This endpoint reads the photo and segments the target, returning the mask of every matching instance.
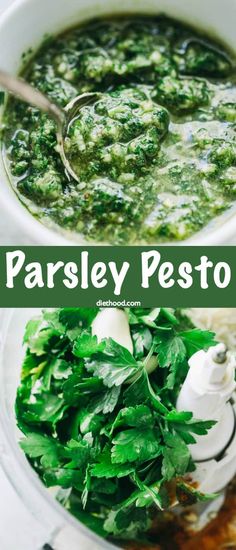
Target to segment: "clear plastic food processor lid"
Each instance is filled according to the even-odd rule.
[[[14,405],[17,387],[20,377],[20,367],[24,352],[22,343],[25,324],[29,319],[38,314],[40,310],[30,309],[2,310],[0,320],[0,455],[0,464],[3,468],[14,491],[19,504],[19,516],[22,528],[17,533],[17,550],[75,550],[82,548],[86,550],[115,549],[116,547],[101,539],[89,530],[59,505],[51,493],[45,489],[35,473],[31,468],[18,445],[20,434],[17,429],[14,411]]]

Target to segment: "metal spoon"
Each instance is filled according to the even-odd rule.
[[[10,92],[29,104],[34,106],[46,113],[54,120],[57,126],[57,135],[58,149],[63,163],[67,171],[75,180],[79,182],[79,178],[72,168],[65,154],[64,143],[68,128],[72,120],[76,117],[83,106],[96,102],[102,95],[98,93],[85,93],[76,97],[69,102],[64,109],[61,108],[50,100],[48,97],[23,80],[19,78],[10,75],[4,71],[0,70],[0,86],[4,89]]]

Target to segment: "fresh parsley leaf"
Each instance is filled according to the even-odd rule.
[[[191,412],[183,412],[185,411],[178,412],[173,410],[169,412],[166,418],[172,427],[187,444],[192,444],[196,443],[196,441],[192,434],[202,435],[206,435],[211,428],[217,423],[211,420],[207,421],[196,421],[192,419],[193,416]]]
[[[99,392],[99,395],[91,399],[89,403],[89,410],[94,412],[96,414],[103,412],[103,414],[107,414],[112,413],[116,406],[118,402],[121,391],[121,387],[119,386],[113,386],[113,387],[106,390],[102,392]]]
[[[140,367],[133,356],[128,350],[111,339],[107,339],[104,351],[95,355],[94,359],[86,363],[86,368],[90,374],[91,371],[95,377],[101,378],[106,386],[110,387],[115,386],[119,386],[125,382],[126,380],[139,373]]]
[[[179,374],[179,369],[183,369],[183,365],[185,365],[186,361],[187,353],[186,348],[183,341],[181,337],[175,334],[175,332],[171,333],[166,336],[158,337],[156,341],[160,340],[157,344],[156,351],[158,355],[158,361],[161,368],[169,369],[166,379],[166,387],[169,389],[173,389],[175,385],[177,378]]]
[[[45,354],[50,348],[50,343],[52,339],[54,336],[58,337],[58,333],[53,329],[49,328],[45,328],[40,330],[36,335],[31,337],[29,343],[28,341],[29,348],[31,352],[32,353],[38,356],[41,356]]]
[[[111,451],[107,445],[100,455],[97,456],[98,463],[94,464],[91,469],[91,475],[98,478],[111,478],[115,477],[119,478],[124,477],[134,472],[134,467],[130,464],[123,464],[117,463],[119,464],[112,463],[111,458]]]
[[[126,406],[130,405],[147,404],[151,403],[154,409],[161,414],[165,415],[169,412],[165,405],[161,401],[160,397],[156,394],[151,385],[147,372],[144,369],[141,374],[124,392],[124,403]]]
[[[216,421],[210,420],[208,421],[193,421],[186,423],[179,423],[175,424],[175,422],[173,422],[175,429],[181,429],[182,432],[186,431],[187,432],[193,433],[199,435],[206,435],[211,428],[216,424]]]
[[[42,319],[40,318],[34,318],[30,320],[29,320],[26,326],[24,335],[23,342],[24,344],[29,343],[31,342],[32,337],[36,336],[37,333],[39,328],[42,323]]]
[[[138,358],[143,357],[145,350],[148,351],[151,349],[152,343],[152,335],[149,329],[146,327],[139,326],[137,330],[133,330],[132,333],[132,338],[134,345],[134,356]]]
[[[166,418],[169,422],[184,423],[190,421],[193,417],[193,416],[192,412],[184,411],[177,411],[173,409],[173,410],[168,413],[166,417]]]
[[[34,355],[27,350],[27,351],[22,364],[21,379],[24,380],[31,374],[35,373],[38,367],[41,360],[39,360],[37,356]]]
[[[165,431],[164,436],[164,440],[165,446],[163,449],[163,455],[162,474],[165,480],[169,481],[176,476],[180,475],[184,475],[187,471],[190,458],[190,452],[187,446],[180,436]]]
[[[34,402],[27,403],[27,408],[23,415],[24,420],[30,423],[35,423],[48,422],[54,424],[60,420],[63,416],[66,406],[64,400],[60,397],[56,395],[50,394],[43,392],[35,398]]]
[[[193,354],[202,349],[206,349],[217,344],[217,342],[215,339],[215,333],[209,331],[205,331],[195,328],[195,329],[187,331],[180,333],[180,337],[182,338],[184,344],[187,351],[188,357],[191,357]]]
[[[69,377],[62,387],[63,397],[66,403],[70,405],[76,405],[80,402],[82,402],[86,396],[90,397],[104,389],[103,382],[97,377],[86,377],[76,372],[69,376]]]
[[[66,465],[67,468],[80,468],[88,465],[91,453],[91,446],[87,440],[82,438],[79,440],[70,440],[65,447],[64,452],[64,457],[71,460]]]
[[[59,381],[68,379],[69,377],[72,373],[72,363],[68,362],[63,359],[54,359],[54,361],[52,365],[52,375],[54,379]]]
[[[41,458],[41,463],[44,468],[52,468],[57,466],[60,460],[60,455],[62,454],[63,448],[56,440],[50,437],[45,436],[38,433],[30,433],[19,443],[22,449],[31,459],[36,458]]]
[[[95,434],[99,433],[104,422],[104,418],[103,415],[96,414],[93,412],[89,413],[87,409],[83,410],[85,411],[82,410],[80,414],[80,432],[83,434]]]
[[[112,441],[113,446],[111,451],[112,455],[112,462],[122,464],[128,462],[142,461],[149,460],[160,455],[161,454],[160,439],[160,434],[158,428],[151,428],[146,427],[142,428],[131,428],[117,434]]]
[[[92,336],[91,333],[83,331],[81,335],[77,337],[74,343],[73,350],[73,354],[78,357],[80,358],[84,358],[89,357],[94,354],[100,352],[104,351],[106,345],[105,341],[98,343],[97,338],[96,336]]]
[[[92,322],[96,316],[99,310],[98,308],[83,308],[64,308],[59,311],[59,320],[67,329],[71,329],[75,328],[79,326],[86,328],[91,325]]]
[[[209,420],[207,421],[193,421],[186,425],[192,433],[199,435],[206,435],[211,428],[218,422],[213,420]]]
[[[122,535],[124,533],[128,533],[128,538],[133,539],[140,533],[146,532],[148,528],[151,527],[151,521],[146,508],[138,508],[134,506],[131,506],[117,511],[113,510],[110,511],[107,518],[104,523],[104,529],[110,534],[116,536]]]
[[[158,358],[159,365],[163,368],[167,368],[174,365],[178,365],[180,363],[185,359],[186,355],[186,349],[182,339],[178,336],[175,335],[169,338],[168,338],[163,341],[157,346]]]
[[[154,419],[150,408],[145,405],[138,405],[135,407],[129,407],[121,409],[118,414],[112,425],[111,434],[118,427],[125,425],[131,427],[135,427],[154,426]]]
[[[43,476],[43,480],[47,487],[59,486],[65,489],[73,488],[81,492],[82,492],[83,488],[84,475],[83,471],[76,469],[69,469],[61,467],[57,467],[59,468],[45,469]]]

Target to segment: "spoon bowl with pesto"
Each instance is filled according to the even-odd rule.
[[[71,177],[79,182],[79,176],[73,169],[66,155],[64,144],[68,132],[68,128],[73,124],[74,119],[78,117],[80,109],[85,106],[95,102],[100,98],[100,94],[94,92],[81,94],[70,101],[63,109],[51,101],[46,95],[39,91],[22,79],[10,75],[4,71],[0,70],[0,86],[12,94],[43,112],[53,119],[56,125],[57,144],[57,148],[66,170]]]
[[[71,242],[99,244],[148,244],[189,242],[199,244],[218,244],[227,242],[235,236],[236,188],[235,135],[235,56],[236,44],[234,27],[236,0],[227,0],[223,10],[222,2],[210,0],[210,4],[173,0],[142,3],[120,1],[119,6],[112,0],[105,0],[101,3],[69,0],[66,6],[61,0],[49,2],[36,0],[18,0],[4,26],[0,23],[0,46],[10,53],[5,61],[0,49],[0,66],[16,75],[20,55],[32,45],[35,52],[25,58],[19,75],[63,110],[78,96],[85,94],[101,94],[95,100],[82,106],[69,123],[64,142],[65,156],[77,178],[72,177],[59,156],[55,122],[38,110],[10,97],[4,110],[3,152],[13,194],[2,169],[1,195],[31,232],[35,233],[37,242]],[[27,38],[20,35],[17,45],[10,43],[4,28],[23,25],[23,13],[28,23]],[[45,33],[52,35],[43,40]]]

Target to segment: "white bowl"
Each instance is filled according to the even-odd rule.
[[[236,35],[235,31],[236,11],[236,0],[144,0],[99,0],[16,0],[10,8],[1,16],[0,25],[0,67],[16,75],[20,67],[22,54],[32,47],[37,48],[40,44],[45,34],[56,33],[85,20],[96,16],[111,14],[138,13],[156,13],[161,12],[190,24],[220,39],[233,50],[236,51]],[[90,244],[80,235],[72,241],[63,231],[52,229],[44,225],[30,214],[17,197],[10,185],[3,166],[0,160],[0,196],[2,208],[8,211],[11,222],[22,228],[32,242],[39,244],[55,245],[76,244]],[[184,242],[184,244],[207,245],[236,244],[236,214],[234,210],[215,221],[192,238]]]

